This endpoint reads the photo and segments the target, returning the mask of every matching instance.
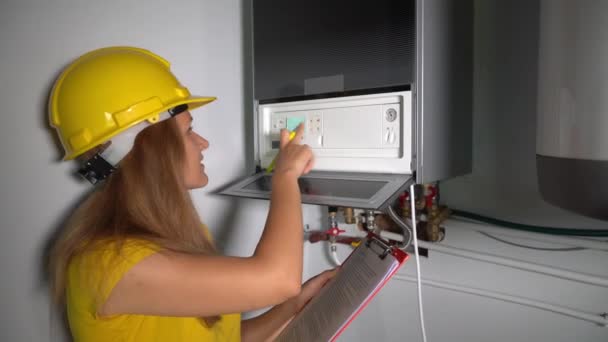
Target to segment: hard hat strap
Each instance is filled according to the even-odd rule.
[[[117,169],[114,166],[108,162],[98,154],[96,153],[82,165],[78,172],[82,176],[94,185],[106,178]]]

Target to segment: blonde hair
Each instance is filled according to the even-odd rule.
[[[127,239],[141,239],[155,243],[164,249],[180,252],[207,255],[217,254],[215,247],[203,232],[203,226],[188,192],[183,183],[183,166],[185,162],[185,147],[175,119],[168,119],[145,129],[137,135],[132,149],[120,163],[116,171],[80,205],[70,218],[61,235],[53,247],[50,260],[51,294],[56,304],[63,304],[66,286],[67,270],[72,258],[93,249],[95,243],[104,240],[116,241],[119,245]],[[208,325],[215,323],[220,317],[203,318]]]

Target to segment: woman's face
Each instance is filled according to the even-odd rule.
[[[188,189],[193,189],[205,186],[208,182],[208,177],[205,172],[204,165],[202,162],[203,158],[202,152],[209,147],[209,142],[192,130],[192,115],[187,111],[176,116],[175,118],[184,142],[185,150],[184,183]]]

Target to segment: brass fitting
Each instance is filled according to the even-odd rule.
[[[344,209],[343,207],[344,219],[346,224],[352,224],[356,223],[356,220],[354,214],[354,209],[351,207],[345,207]]]

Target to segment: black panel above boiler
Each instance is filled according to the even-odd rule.
[[[415,0],[306,0],[254,0],[253,5],[254,95],[257,100],[272,100],[322,94],[336,94],[390,87],[410,86],[414,79],[416,49]]]

